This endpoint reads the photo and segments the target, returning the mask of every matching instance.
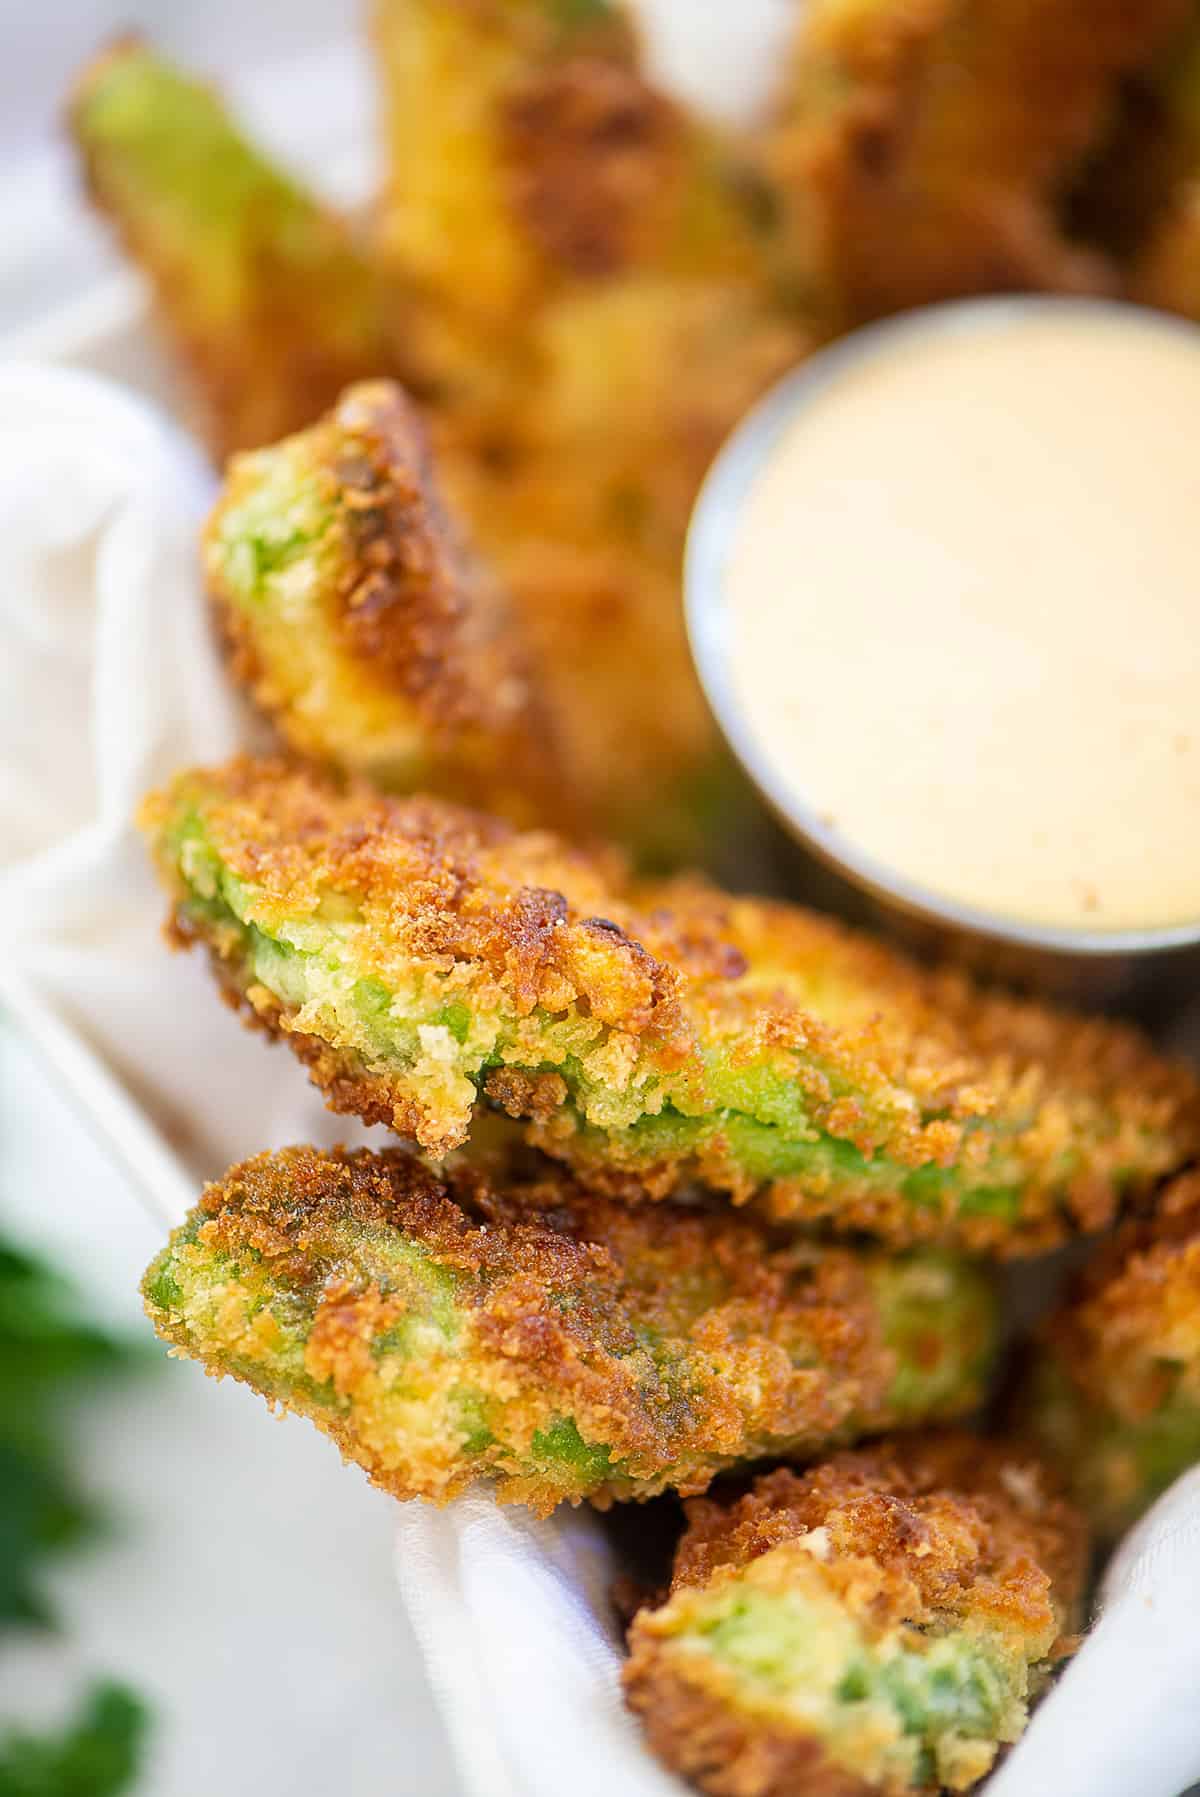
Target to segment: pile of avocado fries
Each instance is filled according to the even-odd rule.
[[[443,1502],[476,1487],[539,1512],[681,1494],[686,1517],[668,1584],[633,1605],[625,1690],[656,1755],[714,1797],[848,1797],[968,1789],[1015,1739],[1083,1623],[1093,1560],[1200,1451],[1200,1086],[1131,1027],[985,989],[789,903],[732,894],[709,877],[748,798],[726,760],[689,666],[679,595],[683,538],[697,487],[720,441],[774,377],[832,335],[901,306],[994,288],[1113,292],[1200,315],[1200,148],[1195,101],[1200,7],[1051,0],[812,0],[768,115],[737,135],[703,121],[653,85],[627,15],[609,0],[374,0],[389,172],[368,222],[337,216],[259,154],[208,90],[132,39],[114,44],[79,76],[69,118],[90,191],[150,280],[225,482],[200,552],[228,671],[275,731],[275,754],[181,773],[141,811],[177,946],[205,951],[222,998],[299,1059],[332,1108],[392,1132],[381,1151],[263,1153],[210,1184],[145,1276],[147,1312],[171,1348],[305,1416],[397,1499]],[[1090,1236],[1104,1241],[994,1400],[1002,1336],[991,1268]]]

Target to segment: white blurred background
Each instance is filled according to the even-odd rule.
[[[6,0],[0,12],[0,144],[6,156],[44,140],[53,126],[71,76],[95,47],[116,31],[140,30],[150,34],[163,49],[198,68],[231,72],[320,45],[357,24],[354,0],[41,0],[32,5]]]

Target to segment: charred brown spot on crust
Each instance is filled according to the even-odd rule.
[[[573,274],[589,278],[609,277],[633,261],[644,244],[647,217],[653,219],[664,188],[674,177],[682,124],[673,106],[633,68],[599,57],[575,57],[531,77],[508,101],[504,117],[505,149],[514,207],[546,255]]]
[[[510,1069],[496,1069],[487,1075],[484,1085],[486,1096],[510,1117],[545,1123],[555,1116],[567,1099],[567,1088],[561,1077],[553,1072],[529,1074]]]
[[[386,672],[400,690],[415,698],[437,686],[443,719],[449,725],[478,708],[478,690],[446,681],[458,660],[458,640],[481,577],[470,565],[436,493],[429,443],[417,409],[397,385],[376,383],[357,388],[342,399],[331,419],[334,443],[328,503],[341,509],[347,532],[349,553],[340,593],[340,627],[348,649]]]

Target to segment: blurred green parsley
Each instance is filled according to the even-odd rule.
[[[0,1797],[116,1797],[129,1790],[138,1769],[148,1720],[147,1710],[135,1694],[119,1684],[105,1684],[95,1687],[80,1712],[60,1735],[35,1735],[15,1728],[0,1738]]]
[[[73,1463],[74,1418],[92,1390],[151,1363],[153,1357],[137,1343],[123,1343],[86,1319],[71,1285],[33,1255],[0,1238],[0,1630],[24,1626],[53,1627],[56,1620],[41,1581],[46,1560],[98,1533],[105,1520],[102,1512],[78,1482]],[[101,1684],[88,1694],[78,1715],[58,1734],[36,1735],[16,1728],[0,1733],[0,1797],[116,1797],[132,1788],[148,1718],[140,1699],[119,1684]]]

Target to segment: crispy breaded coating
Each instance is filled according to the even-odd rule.
[[[255,1158],[211,1187],[145,1276],[146,1307],[160,1335],[217,1374],[229,1373],[311,1420],[394,1496],[445,1500],[478,1483],[545,1513],[561,1501],[646,1497],[670,1487],[696,1492],[728,1464],[966,1411],[977,1402],[996,1336],[990,1289],[977,1270],[929,1251],[906,1257],[779,1240],[752,1218],[714,1209],[630,1207],[584,1193],[557,1167],[536,1157],[457,1161],[440,1179],[405,1151],[324,1154],[300,1147]]]
[[[1159,94],[1163,115],[1161,129],[1167,144],[1160,157],[1173,176],[1165,203],[1153,217],[1153,226],[1134,263],[1130,280],[1132,295],[1138,301],[1200,320],[1200,18],[1194,17],[1164,72]]]
[[[383,75],[388,177],[380,207],[379,248],[444,316],[501,338],[523,330],[530,313],[566,286],[612,279],[646,266],[684,275],[755,267],[754,243],[734,153],[721,137],[654,86],[645,74],[629,14],[616,0],[375,0],[374,29]]]
[[[711,798],[736,788],[688,653],[681,598],[682,547],[696,494],[714,455],[751,403],[810,346],[806,323],[779,305],[739,149],[648,80],[625,9],[606,0],[376,0],[375,19],[388,119],[389,179],[380,214],[380,253],[418,292],[426,360],[440,368],[443,466],[448,488],[509,590],[544,676],[570,766],[603,827],[654,869],[713,859],[726,814]],[[490,395],[479,393],[479,364],[498,371]]]
[[[216,457],[269,442],[309,422],[353,379],[392,371],[398,365],[395,305],[348,225],[258,152],[241,134],[212,90],[182,74],[134,37],[120,39],[83,69],[70,100],[69,122],[92,198],[151,282],[163,321],[191,374],[206,436]]]
[[[226,992],[297,1051],[334,1108],[385,1123],[440,1156],[464,1142],[484,1102],[527,1120],[529,1136],[597,1184],[632,1197],[665,1195],[695,1177],[743,1202],[761,1193],[776,1216],[875,1231],[895,1241],[950,1238],[992,1253],[1026,1253],[1111,1220],[1120,1198],[1185,1160],[1195,1139],[1197,1092],[1192,1075],[1158,1058],[1134,1029],[981,992],[956,973],[926,973],[876,942],[792,905],[729,896],[697,880],[632,881],[618,856],[576,851],[545,832],[520,835],[502,824],[433,800],[390,801],[358,786],[344,790],[281,764],[240,759],[222,769],[185,774],[146,804],[143,821],[171,896],[176,937],[206,943]]]
[[[814,340],[807,324],[770,305],[754,282],[681,278],[652,271],[571,293],[545,308],[535,327],[535,347],[542,373],[541,393],[522,417],[515,516],[529,519],[535,535],[553,534],[564,541],[612,544],[625,556],[644,556],[678,580],[682,548],[697,493],[719,449],[767,387],[807,354]]]
[[[388,170],[379,226],[381,252],[404,269],[442,314],[496,327],[516,322],[537,294],[543,276],[539,260],[539,188],[527,153],[511,166],[528,128],[523,120],[532,80],[545,81],[581,56],[615,83],[635,70],[634,43],[624,16],[606,3],[558,6],[543,0],[380,0],[374,10],[374,34],[382,71]],[[571,241],[577,232],[560,218],[550,220],[551,240]],[[542,183],[555,180],[553,162]]]
[[[804,256],[805,238],[832,251],[830,285],[840,298],[833,315],[844,323],[959,294],[1031,287],[1068,291],[1106,289],[1116,277],[1100,258],[1066,239],[1059,214],[1061,198],[1110,118],[1121,78],[1150,64],[1186,17],[1186,0],[965,0],[902,5],[890,0],[826,0],[805,17],[790,90],[768,158],[787,194],[793,181]]]
[[[496,480],[445,508],[423,421],[398,384],[376,381],[351,388],[320,423],[274,447],[235,457],[204,540],[207,583],[237,677],[297,752],[401,793],[418,787],[484,806],[520,824],[558,822],[578,835],[600,827],[658,860],[678,865],[704,825],[703,782],[713,776],[712,725],[689,668],[678,683],[670,672],[688,659],[673,583],[626,557],[533,540],[523,555],[509,542],[514,595],[457,527],[457,515],[474,507],[486,521],[511,510],[511,497]],[[637,637],[646,656],[643,678],[630,678],[628,643]],[[653,705],[644,686],[655,679]]]
[[[881,162],[886,166],[909,124],[912,101],[935,34],[946,27],[955,0],[812,0],[800,12],[788,64],[763,141],[763,164],[775,188],[786,221],[784,261],[813,318],[828,336],[851,326],[865,310],[862,238],[873,224]]]
[[[693,1500],[668,1602],[635,1618],[625,1682],[628,1701],[643,1719],[651,1746],[667,1765],[717,1797],[849,1797],[965,1789],[989,1771],[999,1746],[1017,1739],[1078,1610],[1086,1564],[1084,1525],[1028,1451],[958,1434],[893,1442],[838,1456],[802,1475],[785,1470],[766,1475],[736,1504]]]
[[[423,423],[400,386],[379,381],[350,388],[322,422],[276,446],[235,457],[203,541],[207,583],[236,674],[293,749],[399,792],[423,785],[529,823],[567,809],[551,722],[520,650],[520,635],[503,590],[469,551],[440,503]]]
[[[578,838],[590,824],[620,845],[648,872],[694,865],[719,866],[732,819],[754,818],[754,798],[721,744],[690,660],[677,580],[637,552],[596,542],[590,546],[510,527],[511,512],[487,511],[486,494],[501,483],[488,483],[469,513],[482,527],[481,547],[503,578],[532,659],[561,753],[553,772],[575,802],[569,833]],[[563,817],[562,807],[543,811],[544,823]]]
[[[1067,1480],[1102,1538],[1114,1540],[1186,1469],[1200,1460],[1200,1174],[1188,1173],[1167,1187],[1151,1217],[1128,1223],[1088,1266],[1070,1297],[1044,1329],[1028,1379],[1015,1408],[1016,1421],[1031,1430]]]

